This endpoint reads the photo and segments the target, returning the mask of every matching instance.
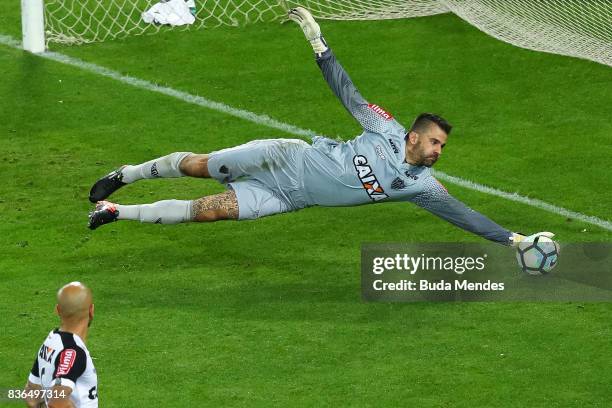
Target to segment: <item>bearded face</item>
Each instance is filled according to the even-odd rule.
[[[412,131],[408,134],[406,147],[407,151],[406,159],[408,163],[419,166],[432,167],[438,160],[446,143],[448,137],[446,133],[436,125],[432,125],[425,131],[420,133]]]

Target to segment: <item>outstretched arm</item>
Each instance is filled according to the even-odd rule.
[[[361,125],[363,129],[373,132],[381,133],[390,126],[396,124],[392,116],[376,105],[370,104],[363,98],[342,66],[337,60],[331,49],[327,45],[321,34],[320,28],[308,10],[298,7],[289,11],[288,15],[290,19],[298,23],[304,32],[305,36],[315,51],[317,62],[328,85],[345,107]]]
[[[457,226],[491,241],[514,247],[518,246],[520,242],[526,239],[532,239],[537,236],[545,236],[552,239],[555,235],[550,232],[538,232],[527,237],[520,233],[512,232],[502,227],[483,215],[469,208],[465,204],[451,196],[443,186],[434,177],[430,177],[425,191],[411,200],[415,204]]]
[[[497,224],[485,216],[471,209],[461,202],[450,195],[447,191],[435,178],[431,177],[428,183],[426,190],[411,200],[414,203],[428,211],[461,228],[491,241],[507,245],[513,245],[513,233]]]

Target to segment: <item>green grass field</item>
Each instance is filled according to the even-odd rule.
[[[97,311],[88,341],[98,372],[101,407],[140,407],[227,406],[604,407],[612,405],[611,303],[447,303],[373,304],[360,301],[360,245],[364,242],[452,242],[481,241],[409,204],[390,204],[349,208],[315,208],[253,221],[165,226],[120,222],[92,232],[86,228],[89,188],[97,178],[121,164],[141,162],[174,151],[206,152],[259,138],[292,137],[288,134],[124,84],[0,45],[2,108],[0,112],[0,251],[0,387],[22,387],[40,343],[57,322],[53,313],[55,291],[66,282],[78,279],[93,287]],[[612,219],[610,169],[612,162],[612,70],[597,63],[518,49],[487,36],[452,15],[377,22],[321,22],[328,41],[366,98],[389,109],[406,126],[419,111],[434,111],[448,118],[456,127],[437,167],[444,172],[607,220]],[[261,114],[333,137],[352,138],[361,130],[327,88],[298,27],[273,23],[234,28],[170,33],[54,50],[134,76]],[[513,231],[554,231],[561,242],[612,241],[611,231],[524,205],[447,184],[449,192]],[[190,199],[224,190],[212,181],[177,179],[141,182],[119,191],[113,198],[122,203],[143,203],[169,198]],[[0,33],[19,37],[19,6],[0,3]]]

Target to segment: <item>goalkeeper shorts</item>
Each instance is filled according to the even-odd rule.
[[[270,139],[252,141],[242,145],[210,153],[208,161],[208,169],[211,176],[220,182],[227,185],[235,191],[238,203],[240,220],[260,218],[264,216],[298,210],[307,206],[307,202],[303,194],[303,151],[311,146],[307,143],[298,139]]]

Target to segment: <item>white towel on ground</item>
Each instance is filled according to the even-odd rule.
[[[142,14],[143,21],[147,23],[164,24],[173,26],[177,26],[193,24],[195,21],[195,17],[191,12],[188,4],[183,0],[171,0],[163,1],[163,0],[153,6]]]

